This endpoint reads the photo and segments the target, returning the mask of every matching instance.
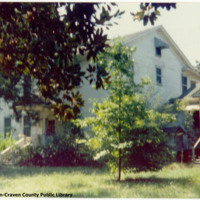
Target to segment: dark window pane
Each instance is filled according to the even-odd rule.
[[[11,132],[11,118],[10,117],[6,117],[5,119],[4,117],[4,136],[6,137],[8,133],[9,135]]]
[[[162,72],[160,68],[156,68],[156,80],[158,84],[161,84],[162,82]]]
[[[46,119],[46,135],[54,135],[55,133],[55,120],[50,120]]]
[[[187,77],[182,76],[182,84],[187,85]]]
[[[185,92],[187,89],[187,77],[183,76],[182,77],[182,92]]]
[[[28,116],[24,116],[24,135],[29,136],[31,135],[31,127],[30,124],[31,126],[30,118]]]
[[[157,79],[157,83],[161,84],[161,77],[158,76]]]
[[[200,127],[199,120],[199,111],[195,111],[193,115],[193,120],[194,118],[193,124],[193,128],[195,128],[195,129]]]
[[[156,68],[156,71],[157,75],[161,75],[161,69],[160,68]]]
[[[156,55],[161,56],[161,48],[160,47],[156,47]]]

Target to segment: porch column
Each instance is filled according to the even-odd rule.
[[[22,109],[21,113],[21,117],[20,130],[20,136],[23,137],[24,137],[24,112]]]
[[[43,107],[42,114],[42,133],[44,136],[45,132],[45,111]]]

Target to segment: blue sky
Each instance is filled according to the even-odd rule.
[[[196,60],[200,61],[200,2],[197,1],[192,3],[186,2],[177,2],[177,9],[172,9],[169,11],[161,9],[161,15],[157,20],[154,26],[163,25],[164,27],[179,47],[192,64],[195,65]],[[134,21],[132,16],[130,15],[130,11],[135,12],[139,10],[139,3],[133,2],[127,2],[123,3],[118,1],[119,8],[126,11],[122,18],[116,21],[120,24],[112,28],[107,32],[110,38],[121,36],[148,28],[153,27],[150,23],[144,27],[142,22]]]

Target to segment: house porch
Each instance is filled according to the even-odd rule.
[[[22,114],[22,118],[20,126],[20,134],[21,136],[25,136],[27,138],[31,138],[33,145],[37,145],[41,144],[44,145],[50,136],[54,136],[57,133],[64,133],[64,130],[61,122],[57,120],[53,113],[48,106],[44,105],[36,105],[32,106],[18,106],[18,110],[21,110]],[[33,121],[26,113],[29,111],[33,111],[38,117],[38,121]]]

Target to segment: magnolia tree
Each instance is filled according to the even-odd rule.
[[[121,17],[124,12],[119,10],[116,3],[62,3],[56,2],[48,3],[8,2],[10,3],[0,2],[0,87],[0,97],[11,104],[17,116],[19,115],[16,108],[19,105],[41,103],[41,99],[37,96],[33,90],[29,90],[27,96],[27,91],[21,93],[19,85],[24,76],[29,75],[35,80],[43,101],[48,102],[57,118],[66,121],[72,119],[80,112],[80,108],[84,103],[80,93],[76,87],[83,84],[83,80],[87,79],[90,83],[95,82],[97,89],[103,87],[102,79],[110,75],[103,70],[94,66],[88,66],[87,70],[83,69],[80,64],[73,60],[78,55],[84,55],[88,61],[91,58],[96,59],[97,52],[102,52],[107,43],[108,38],[104,30],[114,24],[113,19]],[[146,3],[140,5],[140,10],[134,16],[134,20],[143,20],[145,26],[149,21],[153,24],[159,14],[159,8],[165,8],[169,9],[176,6],[174,3]],[[25,79],[24,87],[31,86]],[[67,12],[59,13],[60,8],[63,8]]]
[[[143,80],[138,84],[134,82],[133,61],[131,58],[132,54],[135,50],[127,46],[124,46],[120,40],[115,40],[111,48],[107,48],[104,53],[98,54],[96,65],[111,73],[110,84],[105,83],[108,94],[108,97],[100,102],[94,102],[92,110],[91,109],[92,116],[82,120],[78,120],[75,122],[83,127],[90,127],[91,137],[87,140],[87,144],[96,151],[96,159],[103,157],[108,160],[108,164],[112,170],[116,170],[118,167],[118,180],[121,181],[121,169],[138,171],[155,170],[160,169],[163,165],[171,156],[170,152],[166,144],[167,136],[162,130],[162,124],[173,120],[172,115],[157,112],[152,109],[148,109],[147,102],[143,94],[143,88],[149,84],[149,80]]]

